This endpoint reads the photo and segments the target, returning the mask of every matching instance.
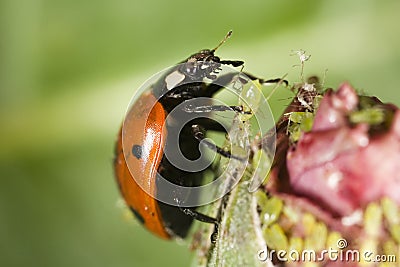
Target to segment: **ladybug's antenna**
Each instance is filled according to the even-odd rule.
[[[214,52],[223,44],[225,43],[228,38],[230,38],[230,35],[231,37],[233,31],[231,29],[226,35],[222,41],[213,49],[210,51]]]

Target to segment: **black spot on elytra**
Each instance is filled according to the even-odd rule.
[[[137,159],[141,159],[142,155],[142,146],[138,145],[133,145],[132,149],[132,153]]]

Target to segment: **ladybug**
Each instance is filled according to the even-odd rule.
[[[219,83],[211,83],[199,82],[206,78],[215,80],[222,65],[229,65],[235,67],[243,66],[244,62],[237,60],[222,60],[213,53],[231,36],[231,30],[216,48],[203,50],[192,55],[175,67],[169,70],[134,102],[127,114],[119,133],[116,145],[116,155],[114,163],[115,176],[121,193],[127,205],[138,220],[152,233],[162,238],[167,239],[178,237],[183,238],[187,236],[190,227],[194,219],[213,224],[218,228],[218,223],[216,219],[197,212],[195,209],[179,207],[179,203],[172,205],[167,204],[148,194],[149,191],[154,195],[167,194],[160,189],[161,183],[156,174],[158,173],[167,180],[175,184],[192,187],[201,185],[205,170],[193,172],[176,167],[165,155],[165,149],[170,140],[177,138],[175,134],[177,130],[174,121],[179,120],[179,116],[166,120],[176,107],[188,100],[203,97],[211,97],[224,87],[216,84],[226,83],[232,80],[232,76],[221,76]],[[224,132],[225,130],[221,125],[207,118],[200,118],[191,121],[183,126],[179,133],[179,147],[183,155],[190,160],[195,160],[200,157],[199,142],[203,140],[205,145],[224,156],[229,157],[234,157],[230,152],[218,147],[212,143],[204,140],[205,129]],[[211,110],[224,110],[218,106]],[[180,192],[167,192],[178,196]],[[240,107],[234,107],[234,110],[242,111]],[[256,79],[252,75],[250,79]],[[267,82],[278,80],[274,79]]]

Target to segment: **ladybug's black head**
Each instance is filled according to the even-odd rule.
[[[214,55],[215,51],[215,49],[212,50],[208,49],[204,49],[190,56],[186,61],[194,61],[192,60],[201,61],[212,61],[217,62],[220,60],[219,57],[218,57]]]
[[[181,70],[185,75],[194,79],[200,79],[206,77],[210,79],[215,79],[218,72],[220,70],[221,62],[220,58],[214,55],[215,51],[231,36],[232,32],[233,31],[229,31],[225,37],[213,50],[207,49],[202,50],[190,56],[188,59],[183,62],[184,64]]]
[[[184,63],[181,70],[185,75],[193,78],[194,79],[200,79],[206,77],[212,79],[216,78],[215,77],[214,73],[219,70],[220,66],[221,66],[220,62],[220,58],[214,55],[214,50],[202,50],[197,53],[190,56]]]

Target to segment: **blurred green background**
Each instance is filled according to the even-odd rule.
[[[327,68],[326,86],[337,87],[341,81],[348,80],[357,88],[378,96],[383,100],[400,104],[400,92],[398,88],[400,64],[400,1],[341,0],[331,1],[254,1],[200,1],[58,0],[1,0],[0,11],[0,174],[0,266],[188,266],[192,256],[185,245],[160,240],[148,233],[137,223],[124,219],[123,212],[117,205],[119,195],[114,180],[112,166],[114,140],[130,98],[147,77],[203,48],[213,48],[230,29],[234,30],[233,37],[216,53],[224,58],[245,60],[247,71],[266,78],[279,77],[287,72],[290,82],[299,81],[298,57],[290,56],[291,50],[304,49],[312,56],[305,69],[305,75],[316,74],[322,76]],[[277,92],[274,105],[276,115],[284,108],[285,103]]]

